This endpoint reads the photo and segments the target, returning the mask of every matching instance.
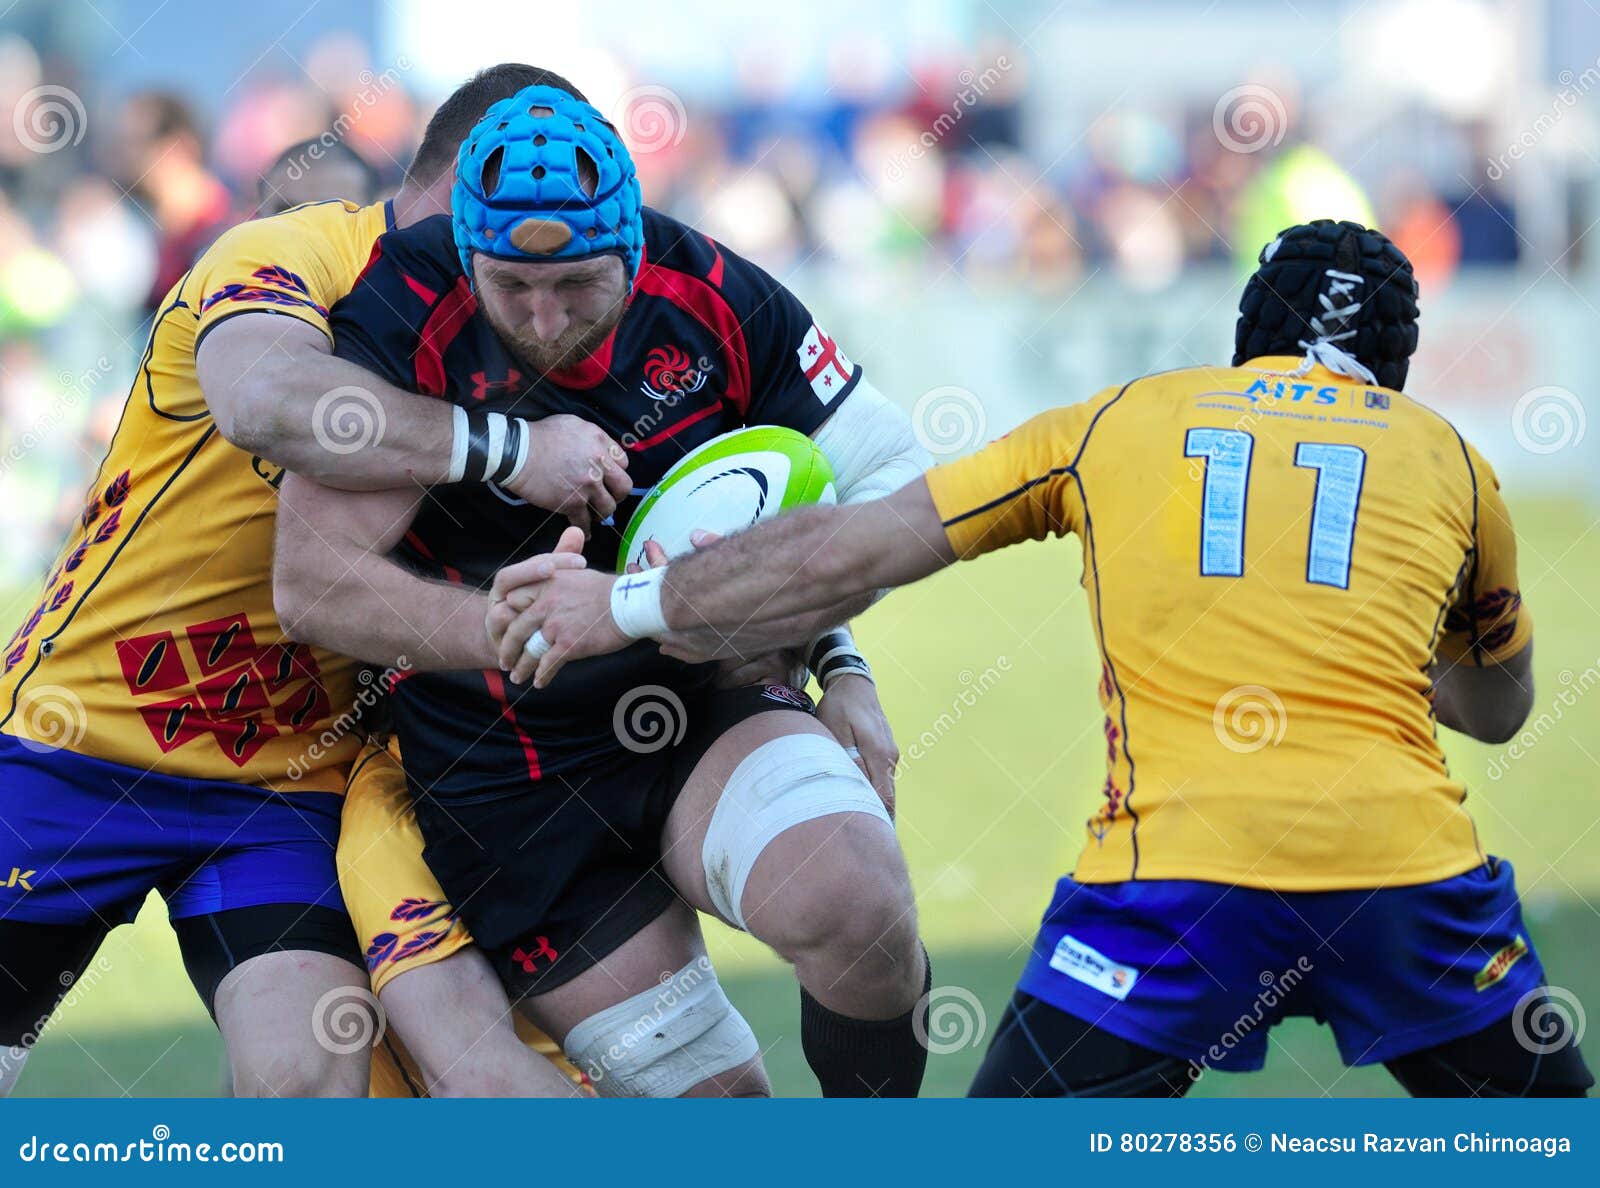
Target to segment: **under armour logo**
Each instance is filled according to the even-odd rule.
[[[538,958],[546,958],[553,963],[559,955],[545,936],[536,936],[537,945],[532,953],[527,952],[520,946],[513,951],[512,959],[519,964],[523,972],[531,974],[536,972]]]

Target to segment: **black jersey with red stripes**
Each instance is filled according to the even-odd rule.
[[[644,256],[627,308],[616,329],[594,354],[563,371],[539,375],[505,347],[482,314],[458,258],[448,217],[437,216],[382,236],[354,290],[331,310],[336,352],[398,385],[464,406],[534,419],[564,413],[591,420],[625,448],[634,492],[608,524],[596,527],[585,550],[592,567],[614,569],[623,526],[639,501],[677,459],[715,436],[748,424],[782,425],[811,435],[858,383],[861,373],[794,295],[757,266],[675,219],[647,208],[644,213]],[[396,687],[395,716],[409,773],[442,796],[510,790],[511,781],[555,776],[619,749],[613,721],[620,699],[641,686],[658,685],[686,695],[709,681],[708,671],[662,658],[653,644],[640,644],[614,655],[570,664],[547,691],[512,685],[498,672],[416,674]],[[566,519],[530,506],[492,484],[462,483],[432,488],[396,555],[424,575],[482,588],[503,565],[553,548]]]

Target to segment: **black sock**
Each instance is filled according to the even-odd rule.
[[[925,1036],[928,994],[932,986],[931,965],[924,947],[925,974],[923,995],[910,1011],[894,1019],[875,1021],[854,1019],[828,1010],[801,987],[802,1047],[808,1063],[817,1078],[824,1097],[917,1097],[925,1071],[927,1051],[917,1032]]]

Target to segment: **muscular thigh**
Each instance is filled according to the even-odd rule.
[[[727,783],[737,766],[764,744],[783,737],[810,733],[831,740],[833,736],[811,714],[795,710],[775,710],[748,717],[727,729],[711,743],[688,774],[665,824],[662,841],[662,862],[667,875],[682,896],[700,911],[719,915],[710,894],[702,854],[707,831]]]

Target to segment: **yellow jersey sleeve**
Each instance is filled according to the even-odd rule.
[[[1073,468],[1094,419],[1120,390],[1112,387],[1083,404],[1049,410],[970,456],[932,468],[925,477],[952,549],[964,560],[1013,544],[1080,531],[1083,519],[1081,494]]]
[[[1439,657],[1450,662],[1499,663],[1521,652],[1532,639],[1532,621],[1520,595],[1517,571],[1517,547],[1510,514],[1501,495],[1499,481],[1491,466],[1473,446],[1466,444],[1466,453],[1474,475],[1475,549],[1455,601],[1446,615],[1444,632],[1438,647]]]
[[[294,317],[330,335],[329,312],[332,305],[349,291],[350,218],[329,219],[318,203],[273,217],[240,223],[222,235],[194,265],[189,291],[198,295],[200,304],[195,347],[210,329],[228,317],[245,312],[274,312]],[[352,203],[338,203],[346,215],[360,210]]]

